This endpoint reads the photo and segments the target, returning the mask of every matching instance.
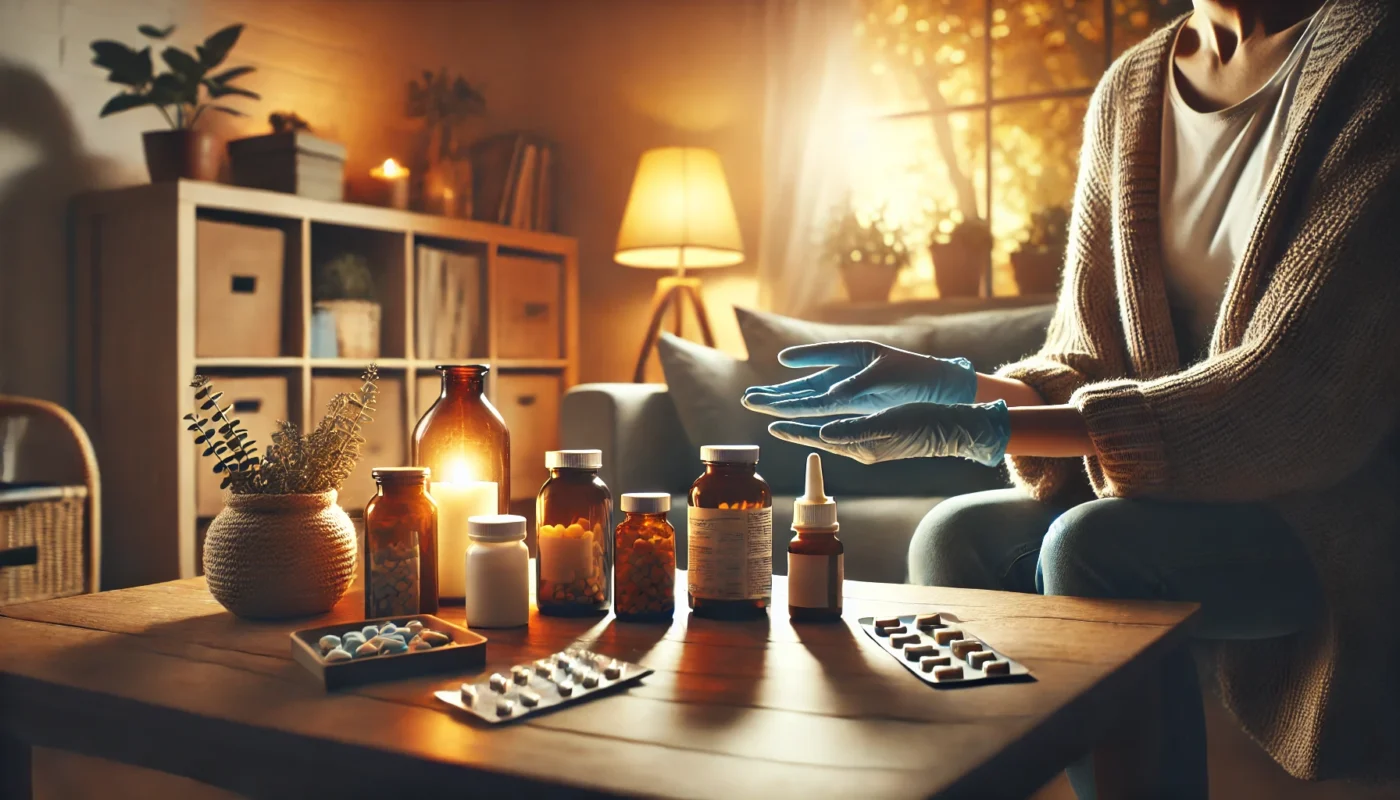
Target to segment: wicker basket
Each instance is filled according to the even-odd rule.
[[[84,430],[65,409],[44,401],[0,395],[0,418],[18,416],[54,419],[68,432],[82,460],[85,485],[53,486],[23,486],[0,484],[0,605],[28,602],[97,591],[99,578],[97,554],[100,546],[100,480],[93,447]]]

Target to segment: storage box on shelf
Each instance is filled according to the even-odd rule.
[[[193,402],[188,383],[197,370],[215,374],[259,444],[267,445],[271,421],[285,418],[304,428],[318,421],[331,394],[351,388],[369,358],[312,357],[313,265],[342,251],[368,258],[381,317],[377,363],[382,374],[380,411],[368,429],[364,467],[348,480],[340,504],[358,514],[373,489],[369,468],[407,463],[412,426],[438,393],[438,362],[484,362],[494,367],[488,392],[512,428],[513,483],[521,497],[532,496],[542,479],[543,451],[557,447],[558,397],[577,377],[577,321],[576,243],[572,238],[468,220],[451,219],[208,183],[184,181],[92,193],[75,200],[77,283],[78,414],[92,434],[107,480],[104,586],[119,587],[199,574],[199,533],[223,504],[216,480],[179,420]],[[249,298],[235,289],[236,276],[254,276],[254,310],[214,322],[215,308],[230,312]],[[424,250],[446,253],[425,276],[418,266]],[[425,302],[424,293],[440,293],[453,286],[459,303]],[[230,268],[226,255],[233,250],[263,255]],[[223,296],[204,297],[201,289],[219,289]],[[281,307],[269,308],[267,298],[277,294]],[[269,339],[264,323],[279,330]]]

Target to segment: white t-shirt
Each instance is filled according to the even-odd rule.
[[[1210,341],[1229,279],[1248,245],[1284,143],[1286,120],[1294,99],[1301,68],[1316,32],[1321,10],[1312,17],[1292,49],[1270,80],[1242,102],[1220,111],[1200,112],[1191,108],[1180,95],[1174,66],[1168,70],[1163,117],[1160,214],[1166,284],[1184,364],[1203,356]]]

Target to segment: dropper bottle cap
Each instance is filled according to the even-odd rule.
[[[836,533],[839,529],[835,499],[825,495],[820,455],[812,453],[807,457],[805,490],[804,495],[795,500],[792,529],[796,531],[818,533]]]

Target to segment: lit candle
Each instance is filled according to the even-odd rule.
[[[393,158],[388,158],[381,165],[371,169],[370,176],[375,182],[379,195],[378,199],[380,204],[394,209],[406,209],[408,205],[409,186],[408,181],[410,171],[397,163]]]
[[[433,482],[429,491],[438,506],[438,583],[439,598],[444,601],[461,601],[465,596],[465,556],[468,545],[468,519],[472,516],[497,514],[498,510],[497,498],[498,486],[496,482],[470,480],[470,474],[465,465],[459,462],[449,469],[446,480]]]

